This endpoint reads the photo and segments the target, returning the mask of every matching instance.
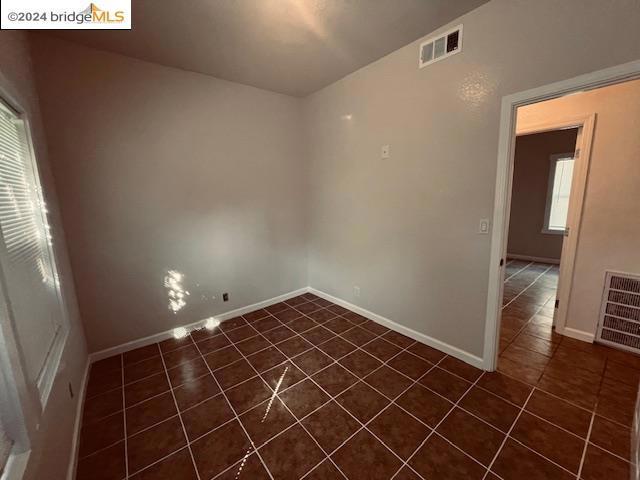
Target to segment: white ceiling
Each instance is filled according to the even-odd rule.
[[[486,2],[488,0],[183,0],[179,1],[157,0],[133,0],[133,31],[56,31],[57,36],[93,47],[161,64],[211,75],[220,78],[291,95],[304,96],[332,83],[340,78],[417,39]]]

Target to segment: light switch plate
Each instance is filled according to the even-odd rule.
[[[490,229],[490,220],[485,218],[484,219],[480,219],[478,233],[481,234],[488,234]]]
[[[381,157],[382,159],[386,159],[390,158],[390,145],[383,145],[381,148]]]

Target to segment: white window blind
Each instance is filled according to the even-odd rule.
[[[62,314],[57,279],[44,203],[36,166],[32,156],[24,121],[9,107],[0,101],[0,231],[2,239],[0,246],[0,264],[5,280],[9,302],[8,306],[13,322],[17,341],[23,354],[29,379],[39,384],[47,359],[62,325]]]
[[[556,155],[551,158],[548,193],[545,218],[545,231],[561,233],[565,231],[567,224],[567,219],[575,159],[571,156],[560,156]]]

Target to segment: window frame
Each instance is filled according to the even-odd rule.
[[[566,153],[552,154],[549,159],[549,169],[547,189],[543,227],[540,233],[552,235],[560,235],[564,236],[567,230],[567,226],[563,229],[553,229],[549,227],[553,198],[553,190],[555,179],[556,164],[559,160],[572,158],[575,166],[575,152],[568,152]],[[573,184],[573,177],[572,179],[572,186]]]
[[[30,379],[27,373],[24,356],[15,327],[15,322],[8,293],[6,275],[0,263],[0,387],[0,422],[13,442],[13,447],[1,478],[20,478],[31,452],[31,445],[39,427],[41,416],[47,405],[70,333],[70,326],[68,305],[59,281],[53,282],[61,316],[61,324],[51,344],[46,358],[36,379]],[[47,199],[35,151],[29,116],[27,112],[4,87],[0,84],[0,108],[16,116],[22,125],[27,156],[41,200]],[[49,245],[48,250],[52,269],[56,278],[60,278],[55,246]],[[7,255],[3,237],[0,234],[0,255]]]

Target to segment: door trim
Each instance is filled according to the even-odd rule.
[[[598,71],[506,96],[502,98],[501,110],[494,205],[486,315],[483,360],[485,370],[492,371],[496,370],[498,350],[500,319],[503,290],[504,267],[507,241],[516,132],[516,111],[518,107],[556,98],[569,94],[598,88],[640,78],[640,60]],[[587,157],[587,152],[583,151],[580,156]],[[573,235],[577,242],[578,235]]]
[[[557,294],[556,298],[559,302],[559,308],[555,311],[554,320],[554,325],[558,334],[565,334],[566,318],[573,280],[576,253],[580,230],[584,200],[591,157],[591,149],[596,119],[596,113],[586,115],[574,116],[560,116],[550,119],[542,123],[520,129],[516,128],[516,136],[526,135],[578,127],[579,133],[575,149],[580,153],[575,160],[567,219],[567,226],[569,230],[569,235],[564,237],[560,262],[560,269]],[[506,228],[508,232],[511,191],[510,189],[507,210]],[[509,168],[513,171],[513,160]]]

